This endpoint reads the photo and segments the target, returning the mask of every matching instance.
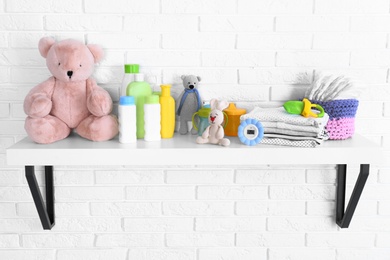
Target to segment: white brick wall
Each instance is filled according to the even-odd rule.
[[[390,256],[390,162],[374,165],[349,230],[341,230],[335,223],[335,167],[331,165],[281,167],[276,165],[252,167],[197,167],[177,168],[161,166],[152,168],[102,167],[55,167],[56,226],[50,231],[43,231],[22,168],[6,166],[5,149],[25,136],[24,125],[23,99],[30,89],[50,75],[37,49],[38,40],[45,35],[60,39],[73,38],[103,46],[107,55],[97,68],[95,77],[117,103],[124,62],[139,63],[155,89],[161,82],[174,84],[173,94],[177,95],[181,90],[179,75],[191,72],[202,77],[201,92],[205,99],[224,98],[248,107],[256,104],[273,105],[289,99],[300,98],[316,74],[323,70],[334,73],[344,73],[361,82],[364,87],[356,123],[357,131],[383,146],[388,160],[390,155],[390,0],[261,0],[129,0],[72,0],[64,1],[42,0],[0,0],[0,259],[57,260],[79,259],[194,260],[312,259],[323,260],[388,260]],[[357,176],[358,166],[352,166],[347,182],[349,195]],[[38,167],[38,181],[43,182],[42,168]]]

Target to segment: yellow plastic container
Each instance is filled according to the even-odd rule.
[[[168,138],[172,138],[174,134],[175,126],[175,101],[171,95],[170,93],[171,85],[165,84],[160,86],[161,88],[160,102],[161,108],[161,137],[166,139]]]
[[[228,119],[227,124],[224,130],[226,136],[238,136],[238,128],[240,124],[240,119],[241,115],[245,114],[246,110],[245,109],[237,108],[234,103],[230,103],[228,109],[227,107],[224,111],[227,115]]]

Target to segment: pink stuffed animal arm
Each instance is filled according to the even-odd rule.
[[[35,87],[29,92],[24,101],[24,112],[29,116],[33,118],[40,118],[44,117],[49,114],[52,108],[52,102],[51,98],[52,96],[55,83],[54,77],[52,77],[47,80],[41,83]]]
[[[108,92],[102,88],[97,85],[96,81],[90,78],[87,81],[87,105],[88,109],[93,115],[98,116],[102,116],[107,115],[112,111],[113,103],[112,105],[112,100]]]

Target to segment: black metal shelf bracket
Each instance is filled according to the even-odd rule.
[[[45,166],[45,180],[46,202],[46,206],[45,204],[38,186],[38,183],[36,179],[34,166],[25,166],[25,173],[28,184],[40,219],[44,230],[51,230],[55,223],[54,197],[53,172],[53,166]]]
[[[348,228],[355,211],[357,205],[361,195],[366,182],[369,175],[369,164],[360,164],[360,172],[355,185],[348,204],[345,210],[345,199],[346,183],[346,179],[347,165],[342,164],[337,166],[337,180],[336,203],[336,222],[339,227],[344,228]]]
[[[346,209],[345,206],[346,180],[347,166],[346,164],[341,164],[337,166],[337,178],[336,201],[336,224],[342,228],[348,228],[363,190],[369,174],[369,164],[360,164],[360,172]],[[46,206],[42,196],[42,195],[39,189],[35,174],[34,166],[25,166],[26,178],[42,225],[44,230],[51,230],[55,223],[54,196],[53,170],[53,166],[45,166],[45,180],[46,202]]]

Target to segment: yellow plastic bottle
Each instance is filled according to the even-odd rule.
[[[172,138],[174,134],[175,126],[175,101],[171,95],[170,93],[171,85],[167,84],[160,85],[161,89],[160,103],[161,107],[161,137],[166,139],[167,138]]]

